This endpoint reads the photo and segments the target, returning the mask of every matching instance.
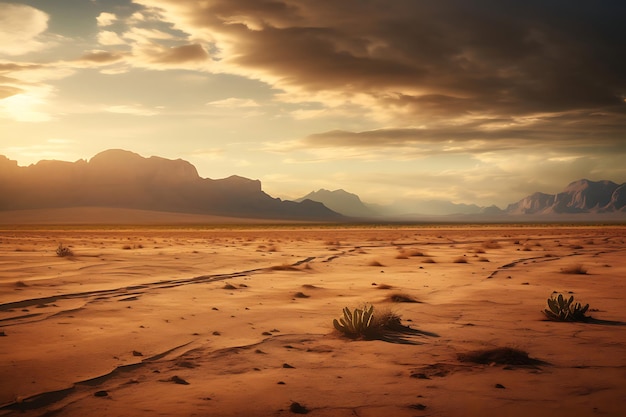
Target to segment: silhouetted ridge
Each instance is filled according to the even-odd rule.
[[[372,217],[378,215],[378,213],[363,203],[360,199],[358,195],[347,192],[342,189],[331,191],[324,189],[320,189],[320,190],[312,192],[301,198],[294,200],[299,202],[307,200],[315,201],[323,204],[332,210],[347,216],[358,217]]]
[[[0,210],[83,207],[109,207],[242,217],[301,220],[339,220],[341,216],[321,204],[297,203],[273,198],[262,191],[261,182],[234,175],[223,179],[200,178],[193,164],[180,159],[174,160],[157,157],[145,158],[135,153],[123,150],[115,149],[99,153],[88,161],[80,160],[75,162],[53,161],[42,161],[27,167],[19,167],[16,162],[0,157]]]

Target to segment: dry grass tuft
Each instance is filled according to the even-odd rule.
[[[410,295],[403,293],[394,293],[385,298],[387,299],[386,300],[390,302],[399,303],[420,303],[420,301],[419,301]]]
[[[58,248],[57,246],[56,252],[57,256],[62,257],[67,257],[74,256],[74,254],[71,248],[63,245],[62,243],[59,243]]]
[[[393,286],[388,284],[381,284],[377,285],[377,288],[383,290],[388,290],[393,288]]]
[[[545,364],[543,361],[535,359],[529,357],[527,352],[515,348],[505,347],[498,347],[498,348],[478,350],[466,353],[461,353],[457,355],[458,359],[462,362],[470,362],[480,364],[516,365],[519,366],[533,366]]]
[[[561,273],[566,274],[578,274],[585,275],[589,272],[588,271],[585,267],[580,264],[576,264],[568,267],[561,268]]]

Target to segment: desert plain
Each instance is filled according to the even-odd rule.
[[[304,414],[315,416],[512,416],[626,416],[626,226],[507,225],[374,226],[244,224],[216,226],[2,226],[0,236],[0,416],[286,416]],[[342,309],[368,306],[400,317],[403,329],[375,339],[349,338],[334,329],[332,321],[342,315]],[[555,290],[590,306],[588,322],[549,322],[542,313]],[[508,348],[527,353],[530,363],[493,359],[471,361],[472,353]],[[70,249],[72,256],[57,256],[58,245]]]

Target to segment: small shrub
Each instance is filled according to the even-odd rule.
[[[362,309],[355,308],[352,313],[348,307],[343,308],[343,317],[333,320],[333,324],[336,329],[347,336],[352,337],[365,337],[371,329],[374,307],[372,306],[368,307],[366,306]]]
[[[522,366],[531,366],[545,364],[545,362],[536,359],[530,358],[527,352],[518,349],[507,347],[500,347],[492,349],[485,349],[464,353],[457,354],[458,359],[462,362],[469,362],[481,364],[515,365]]]
[[[56,252],[57,256],[62,257],[73,256],[74,254],[72,250],[69,247],[65,246],[61,243],[60,242],[56,250]]]
[[[562,293],[557,295],[553,294],[550,298],[547,299],[548,309],[544,309],[544,313],[549,320],[556,321],[585,321],[590,318],[584,315],[589,308],[589,304],[583,306],[578,302],[574,303],[574,297],[570,295],[569,299],[565,298]]]
[[[410,295],[402,293],[394,293],[390,295],[385,299],[388,301],[396,303],[418,303],[420,302]]]
[[[385,283],[377,285],[377,288],[383,290],[388,290],[393,288],[393,286],[388,284],[383,284]]]
[[[580,274],[584,275],[587,274],[588,270],[581,265],[577,264],[569,267],[563,268],[561,269],[561,273],[568,274]]]

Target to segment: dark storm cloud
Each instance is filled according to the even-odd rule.
[[[309,135],[301,144],[305,147],[380,147],[403,147],[409,145],[454,145],[459,147],[459,151],[488,152],[503,150],[524,149],[528,151],[531,147],[543,147],[548,146],[558,149],[593,149],[594,153],[602,153],[607,146],[612,151],[626,152],[626,141],[624,137],[623,124],[616,115],[574,112],[570,114],[556,115],[532,121],[525,126],[522,121],[509,118],[498,118],[474,121],[459,125],[447,126],[438,125],[430,128],[390,128],[358,132],[337,130]]]
[[[626,61],[622,43],[626,36],[626,27],[621,18],[626,15],[626,3],[615,1],[490,1],[468,2],[463,0],[434,2],[408,0],[384,1],[347,0],[343,1],[253,1],[213,0],[204,8],[196,1],[178,2],[187,4],[190,20],[196,25],[227,34],[232,38],[235,56],[225,57],[242,66],[267,71],[287,82],[311,89],[339,89],[365,91],[407,92],[417,106],[422,102],[428,107],[446,101],[453,111],[480,111],[500,105],[514,114],[535,111],[559,111],[599,106],[624,106]]]
[[[209,56],[205,49],[199,44],[191,44],[176,47],[172,47],[159,54],[155,59],[156,62],[167,64],[175,64],[180,63],[202,61],[208,59]]]
[[[142,3],[173,11],[171,17],[194,33],[211,33],[224,62],[287,91],[329,92],[347,98],[365,94],[380,113],[399,114],[397,125],[411,125],[411,118],[432,124],[454,119],[506,119],[534,117],[538,120],[522,128],[486,130],[489,126],[479,124],[464,126],[468,131],[438,127],[436,132],[416,132],[381,136],[377,133],[351,135],[352,141],[381,140],[387,144],[423,136],[442,138],[501,139],[538,140],[538,134],[550,139],[567,134],[579,139],[597,139],[600,132],[606,140],[624,141],[622,134],[626,129],[626,56],[623,52],[623,43],[626,38],[626,2],[610,0],[597,2],[585,0],[560,1],[452,0],[444,1],[384,0],[273,0],[213,0],[204,2],[172,0],[136,0]]]

